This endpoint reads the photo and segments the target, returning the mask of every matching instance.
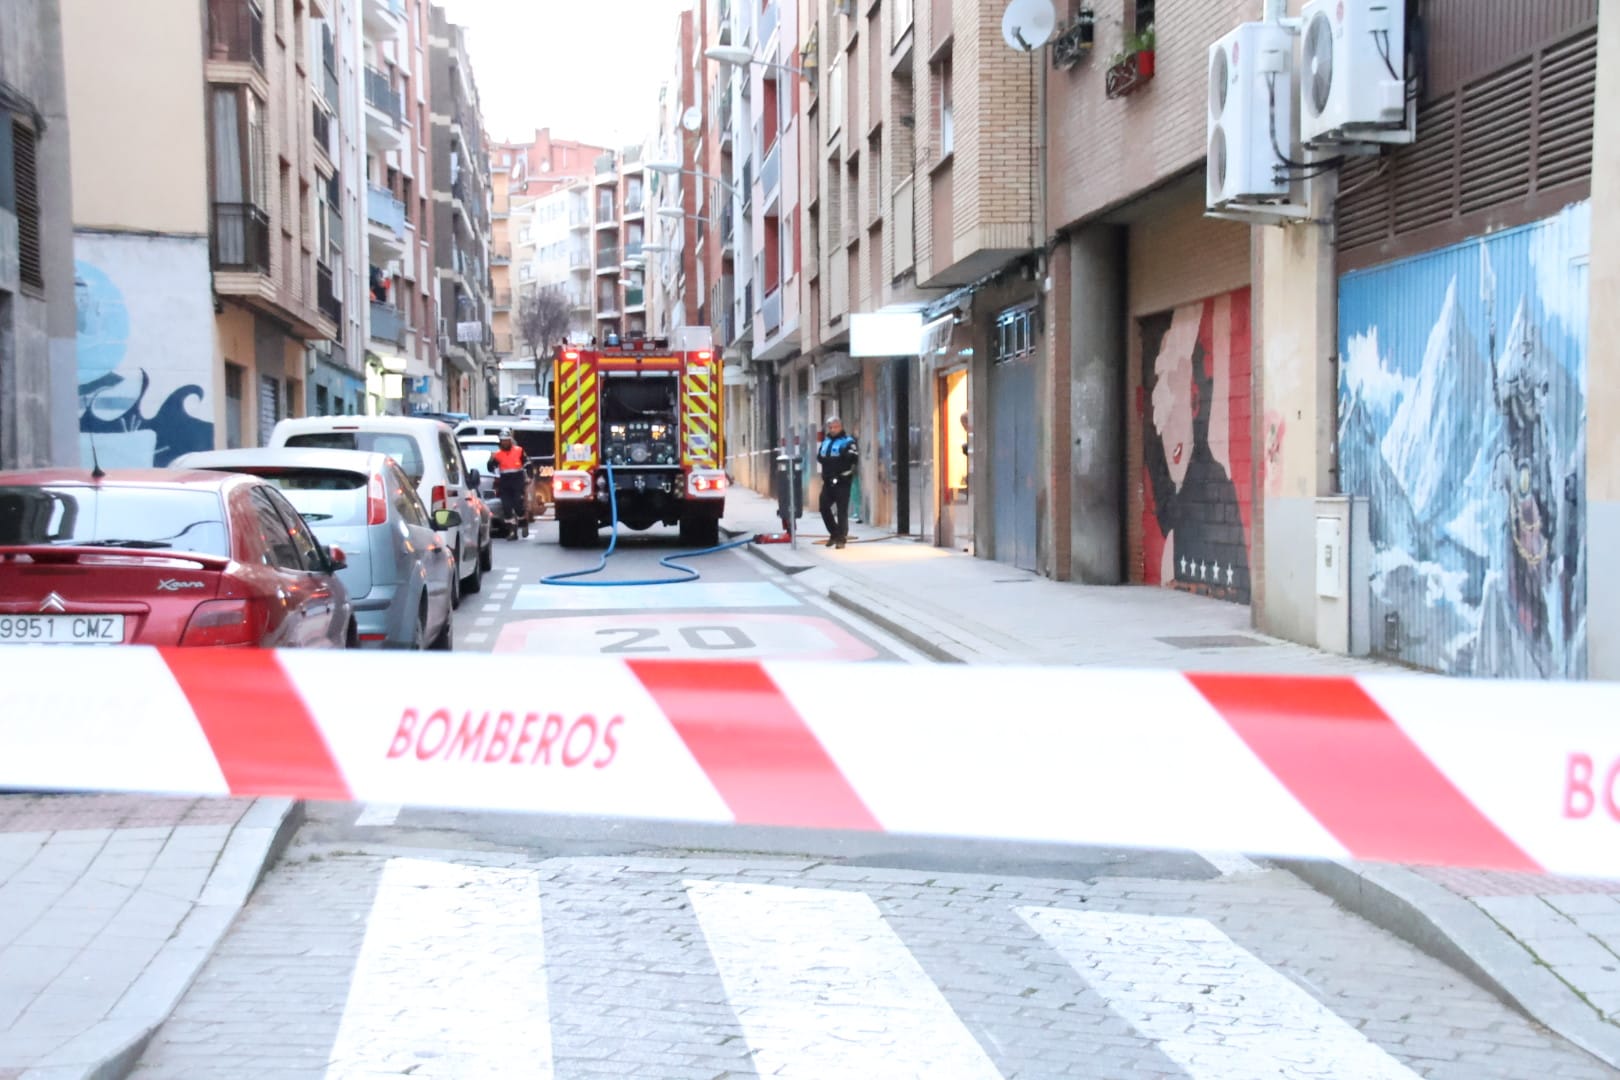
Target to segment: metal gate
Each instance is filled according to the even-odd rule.
[[[1037,566],[1035,362],[1032,351],[994,364],[990,374],[991,418],[991,442],[979,449],[990,451],[993,549],[995,559],[1032,572]]]

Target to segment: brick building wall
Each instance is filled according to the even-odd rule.
[[[1049,158],[1050,222],[1055,228],[1083,220],[1202,162],[1207,134],[1207,58],[1209,45],[1233,27],[1260,17],[1257,0],[1159,0],[1156,10],[1156,77],[1144,87],[1124,99],[1108,100],[1103,91],[1108,58],[1122,45],[1130,0],[1097,0],[1096,9],[1096,41],[1091,54],[1067,72],[1047,68],[1050,154]]]

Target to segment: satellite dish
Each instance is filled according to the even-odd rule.
[[[702,111],[695,105],[688,108],[682,116],[682,125],[689,133],[695,133],[700,130],[702,123]]]
[[[1022,52],[1030,52],[1045,45],[1053,36],[1056,26],[1056,11],[1052,0],[1011,0],[1004,13],[1002,24],[1003,37],[1010,48]]]

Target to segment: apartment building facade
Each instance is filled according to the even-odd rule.
[[[493,350],[490,225],[490,162],[484,139],[482,114],[463,29],[449,22],[442,8],[431,5],[432,148],[434,227],[438,298],[437,342],[444,364],[438,374],[443,388],[436,398],[453,412],[486,411],[499,379]]]
[[[443,360],[439,350],[435,218],[439,211],[432,196],[434,180],[430,115],[431,72],[428,57],[431,15],[427,0],[360,0],[364,36],[361,97],[364,103],[365,158],[363,203],[366,228],[366,271],[367,412],[398,413],[443,406]]]
[[[136,9],[76,1],[63,5],[64,46],[75,159],[84,178],[75,194],[75,258],[81,439],[104,465],[160,466],[190,450],[263,443],[277,419],[304,412],[306,380],[316,364],[310,346],[340,334],[332,304],[321,304],[322,262],[315,193],[327,185],[336,165],[316,142],[317,92],[311,85],[320,46],[314,29],[328,9],[298,0],[213,0],[204,6],[163,0]],[[162,154],[149,154],[144,133],[153,107],[172,120]]]
[[[607,149],[574,141],[553,139],[549,129],[538,129],[530,142],[489,141],[492,194],[491,235],[494,360],[499,371],[499,396],[540,392],[533,387],[534,367],[525,354],[524,343],[517,339],[514,318],[522,292],[529,287],[560,287],[569,298],[571,315],[578,320],[573,329],[590,329],[592,245],[587,242],[590,226],[586,182],[594,173],[596,161]],[[566,265],[560,278],[550,278],[552,264],[534,262],[534,232],[565,218]],[[521,218],[532,231],[526,255],[515,254],[514,238]],[[568,193],[554,203],[548,200],[562,193]],[[524,265],[529,268],[527,279],[522,276]]]
[[[0,81],[10,91],[0,107],[0,469],[78,464],[75,279],[70,150],[60,6],[55,0],[26,6],[8,5],[0,9]]]

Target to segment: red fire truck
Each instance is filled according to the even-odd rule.
[[[699,548],[717,545],[727,483],[724,469],[721,362],[706,328],[682,328],[674,340],[631,338],[610,346],[566,344],[556,353],[554,405],[557,445],[553,492],[561,546],[575,548],[595,545],[602,527],[612,524],[612,506],[616,500],[618,525],[641,531],[658,524],[678,524],[682,542]],[[610,475],[615,499],[609,497]]]

